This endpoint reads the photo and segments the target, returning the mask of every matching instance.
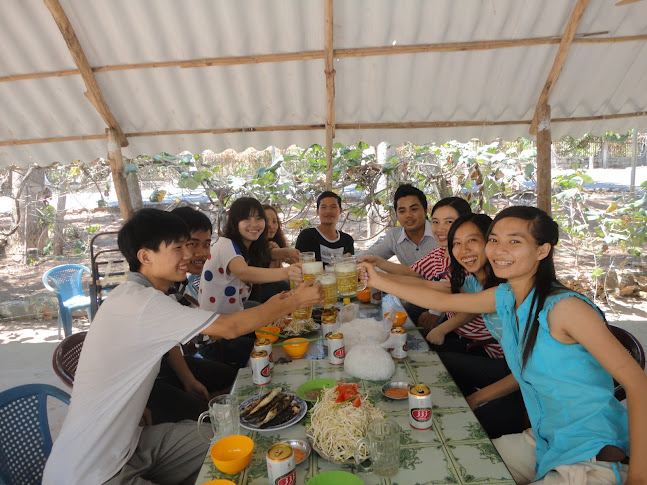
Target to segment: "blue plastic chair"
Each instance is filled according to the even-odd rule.
[[[91,319],[91,315],[90,306],[91,302],[90,297],[85,295],[82,288],[82,276],[84,272],[91,276],[90,269],[83,265],[75,264],[68,264],[55,267],[49,270],[43,275],[42,280],[45,287],[56,294],[59,306],[58,321],[58,335],[61,339],[61,328],[62,326],[66,337],[72,334],[72,310],[85,309],[88,314],[88,318]]]
[[[47,459],[51,451],[52,444],[47,411],[47,397],[52,396],[69,405],[71,397],[67,393],[53,386],[45,384],[28,384],[10,389],[0,393],[0,482],[9,485],[25,485],[40,484]]]

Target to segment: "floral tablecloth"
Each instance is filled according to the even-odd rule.
[[[331,470],[345,470],[357,474],[367,485],[462,484],[515,484],[506,467],[435,352],[413,352],[405,360],[396,362],[396,371],[391,380],[428,384],[431,388],[434,426],[431,430],[417,431],[408,425],[408,400],[393,401],[381,395],[381,387],[386,381],[378,382],[359,380],[348,375],[341,368],[330,366],[326,360],[299,360],[275,366],[270,384],[261,388],[253,385],[249,367],[239,371],[234,392],[241,402],[249,397],[267,392],[278,385],[294,393],[299,385],[313,378],[330,378],[346,382],[358,382],[362,390],[368,392],[370,400],[400,425],[403,431],[401,437],[400,466],[397,475],[391,478],[381,478],[372,474],[359,472],[354,466],[334,464],[320,457],[313,451],[308,459],[297,467],[297,484],[304,484],[315,475]],[[305,438],[305,420],[291,427],[277,432],[251,432],[240,428],[254,440],[255,446],[252,460],[249,466],[238,475],[224,475],[216,469],[207,454],[196,485],[218,478],[226,478],[240,485],[264,485],[268,484],[265,456],[268,448],[275,442],[291,438]]]

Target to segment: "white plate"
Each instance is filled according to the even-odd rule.
[[[307,405],[304,400],[292,393],[283,393],[292,397],[300,406],[300,411],[295,417],[281,424],[264,428],[262,428],[258,425],[246,422],[241,417],[240,424],[242,427],[252,431],[272,431],[285,429],[299,422],[307,414]],[[242,402],[239,406],[239,410],[241,411],[254,401],[258,400],[261,396],[254,396]]]

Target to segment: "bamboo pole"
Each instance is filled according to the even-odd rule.
[[[540,107],[548,104],[550,100],[550,96],[558,80],[567,57],[581,19],[590,0],[578,0],[571,14],[561,39],[559,47],[547,79],[541,92],[538,100],[537,105],[529,131],[531,135],[537,134],[538,111]]]
[[[332,161],[333,141],[335,134],[335,84],[334,80],[335,70],[333,64],[333,0],[326,0],[324,6],[325,66],[326,91],[327,113],[325,126],[326,130],[326,173],[325,190],[332,190],[332,182],[333,170]]]
[[[537,143],[537,206],[549,214],[551,214],[551,188],[552,184],[551,177],[551,143],[552,145],[550,125],[551,121],[550,116],[550,106],[546,104],[540,106],[537,112],[538,116]]]
[[[633,130],[632,143],[632,153],[631,166],[630,187],[630,191],[631,195],[634,195],[635,191],[636,167],[637,165],[638,147],[637,140],[638,131],[635,127]]]
[[[476,51],[518,47],[559,44],[562,37],[551,36],[525,39],[477,41],[446,43],[403,45],[339,49],[333,50],[333,57],[338,58],[348,58],[418,53]],[[252,64],[324,59],[326,50],[313,50],[287,53],[222,57],[154,62],[97,66],[91,68],[92,73],[145,69],[177,67],[182,68],[190,68]],[[610,37],[594,37],[608,32],[596,32],[594,33],[580,34],[573,39],[573,43],[596,44],[635,42],[642,42],[647,40],[647,34],[630,36]],[[76,69],[9,75],[0,77],[0,82],[7,82],[54,77],[62,77],[81,74],[80,70]]]
[[[453,122],[441,121],[409,122],[357,123],[336,123],[335,130],[363,130],[372,129],[377,130],[400,129],[422,129],[464,127],[497,126],[530,125],[532,120],[477,121],[457,121]],[[234,133],[258,132],[293,131],[302,131],[325,130],[325,124],[305,124],[303,125],[291,125],[256,127],[243,127],[216,129],[211,128],[205,129],[175,130],[127,133],[128,138],[182,135],[211,134],[216,135]],[[83,135],[60,137],[51,137],[39,139],[29,139],[0,141],[0,146],[18,146],[36,144],[105,139],[105,135]],[[550,123],[560,123],[594,121],[620,119],[647,116],[647,111],[640,112],[565,118],[553,118]]]
[[[91,103],[99,113],[108,127],[116,132],[121,146],[128,146],[128,141],[116,119],[112,113],[106,102],[90,65],[80,43],[68,18],[58,0],[44,0],[45,4],[50,11],[66,43],[74,61],[77,66],[85,84],[87,89],[86,96]]]
[[[111,129],[107,129],[108,155],[115,189],[121,214],[125,223],[134,213],[124,171],[124,164],[120,146],[118,140],[118,135],[116,131]]]

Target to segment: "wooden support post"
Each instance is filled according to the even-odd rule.
[[[551,177],[551,150],[550,107],[547,103],[538,108],[537,113],[537,206],[549,214],[551,214],[551,188],[552,184]]]
[[[118,134],[115,130],[111,129],[106,130],[108,141],[108,158],[110,162],[114,185],[122,218],[126,221],[133,215],[133,209],[124,171],[124,164]]]
[[[636,167],[637,165],[638,148],[637,139],[638,134],[636,127],[633,131],[632,142],[632,152],[631,167],[630,188],[630,192],[633,196],[635,192]]]
[[[536,110],[529,131],[532,135],[537,134],[538,112],[540,106],[549,104],[550,96],[558,80],[567,58],[570,47],[575,37],[576,32],[589,0],[578,0],[570,16],[562,36],[558,50],[552,67],[538,100]]]
[[[325,190],[332,190],[332,183],[333,169],[332,162],[333,140],[335,136],[335,87],[334,78],[335,72],[333,64],[333,0],[325,0],[324,11],[325,56],[326,96],[327,105],[326,128],[326,175]]]

